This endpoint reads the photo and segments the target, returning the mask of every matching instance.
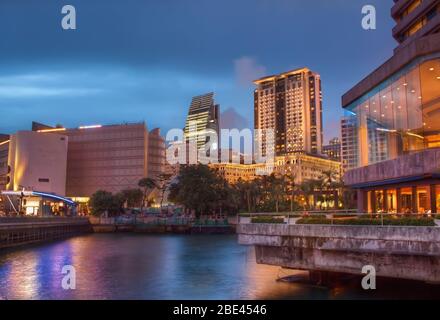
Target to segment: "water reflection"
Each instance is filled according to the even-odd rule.
[[[254,248],[237,245],[236,236],[217,236],[213,235],[187,236],[168,235],[158,236],[131,234],[96,234],[78,237],[59,242],[6,251],[0,254],[0,297],[11,299],[197,299],[300,299],[357,298],[375,298],[383,296],[359,291],[359,284],[346,284],[329,289],[298,283],[278,282],[277,277],[292,274],[305,277],[305,272],[286,270],[274,266],[256,265]],[[77,290],[63,290],[61,286],[62,277],[61,268],[67,264],[74,265],[77,273]],[[388,297],[392,297],[395,291],[391,290]]]

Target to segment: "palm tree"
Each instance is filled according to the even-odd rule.
[[[335,171],[331,170],[327,170],[322,172],[322,188],[328,192],[333,191],[334,205],[336,209],[338,206],[338,190],[340,187],[341,183],[339,175]],[[327,195],[326,197],[326,203],[327,201]]]
[[[315,192],[317,188],[320,184],[320,180],[305,180],[300,184],[299,188],[303,194],[305,198],[307,208],[310,209],[310,196],[314,195],[314,205],[316,205],[316,197]]]
[[[138,185],[139,187],[143,188],[143,198],[142,202],[141,211],[142,212],[145,205],[146,196],[147,196],[149,190],[152,190],[157,187],[155,180],[151,178],[146,177],[139,180]]]
[[[288,175],[286,177],[288,185],[288,192],[290,189],[290,211],[293,212],[294,196],[296,187],[295,180],[295,176],[293,175]]]

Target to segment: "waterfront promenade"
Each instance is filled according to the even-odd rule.
[[[93,231],[87,218],[79,217],[72,218],[72,217],[46,217],[0,217],[0,249],[39,242],[61,239]]]

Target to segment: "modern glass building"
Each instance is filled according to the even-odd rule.
[[[343,155],[352,155],[350,159],[342,159],[349,170],[345,176],[345,182],[358,190],[358,209],[362,211],[375,212],[379,211],[400,213],[407,212],[430,213],[440,209],[440,50],[440,1],[424,0],[397,0],[391,12],[397,24],[392,33],[399,43],[392,57],[343,96],[342,103],[345,110],[344,124],[351,123],[351,143],[343,144]]]
[[[209,158],[211,150],[217,150],[216,153],[219,152],[220,139],[219,132],[219,112],[220,106],[214,102],[214,93],[209,93],[199,96],[193,97],[189,109],[184,130],[184,136],[186,143],[193,143],[197,147],[197,151],[204,150],[205,144],[211,141],[210,149],[204,151]],[[210,139],[214,137],[216,138],[216,142]],[[198,159],[198,151],[194,158]]]

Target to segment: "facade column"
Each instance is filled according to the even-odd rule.
[[[376,192],[375,190],[371,190],[370,197],[371,209],[372,213],[377,213],[376,210]]]
[[[334,209],[337,210],[339,209],[339,194],[338,190],[335,190],[334,193]]]
[[[436,185],[431,184],[429,187],[430,197],[430,205],[431,213],[437,213],[436,193]]]
[[[396,211],[397,213],[401,213],[402,211],[401,205],[402,201],[401,196],[401,188],[396,188],[396,202],[397,206],[396,207]]]
[[[412,213],[418,213],[417,198],[417,186],[412,186]]]
[[[357,209],[358,213],[365,213],[368,211],[367,204],[367,193],[363,190],[361,189],[357,189]]]
[[[388,202],[387,191],[385,188],[383,191],[383,210],[384,212],[388,212],[388,207],[389,209]]]

